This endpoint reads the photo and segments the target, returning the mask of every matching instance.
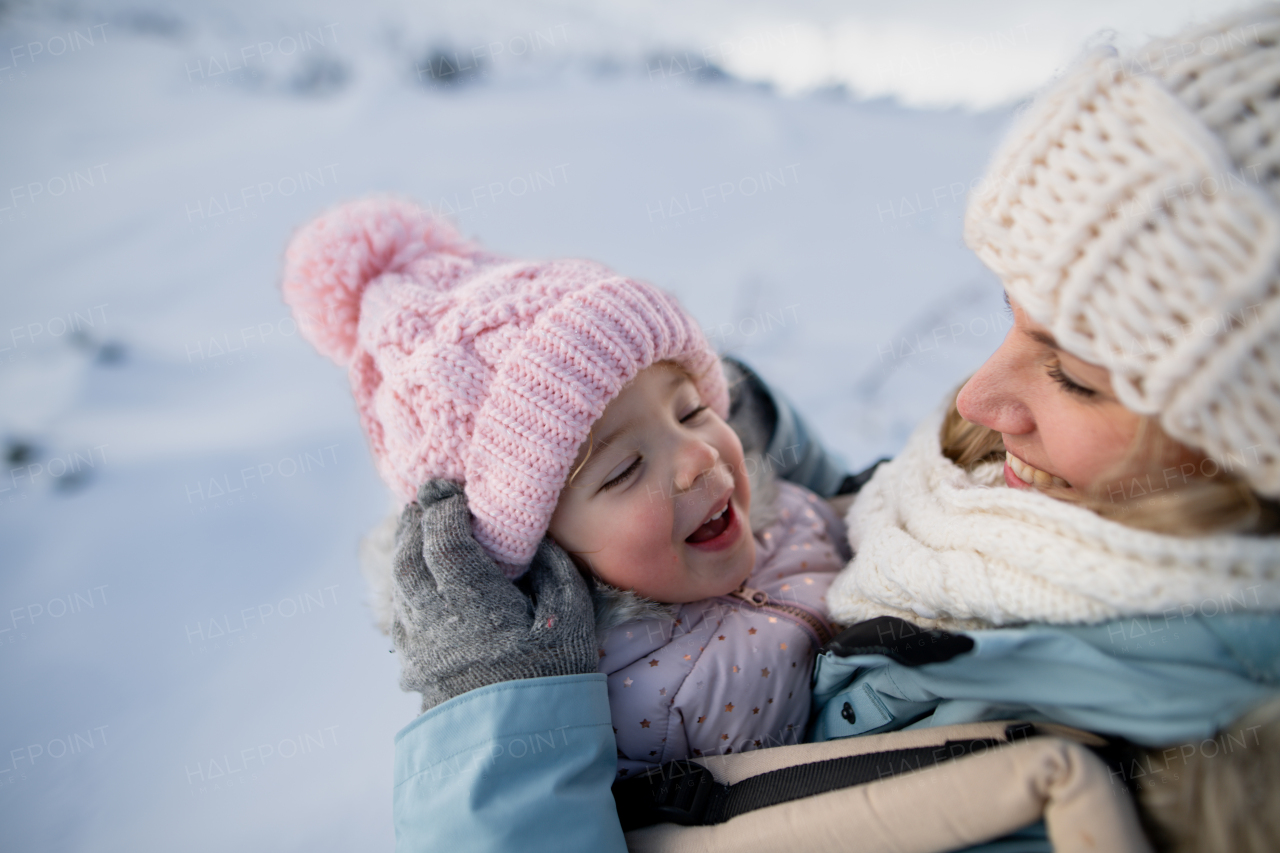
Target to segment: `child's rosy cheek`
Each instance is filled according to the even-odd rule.
[[[660,508],[656,507],[651,510],[633,514],[624,530],[620,530],[617,541],[626,541],[634,553],[654,554],[655,550],[669,546],[673,528],[670,512],[665,512]]]

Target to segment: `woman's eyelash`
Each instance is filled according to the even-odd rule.
[[[1048,369],[1048,375],[1065,390],[1070,393],[1087,398],[1095,396],[1096,392],[1078,384],[1073,381],[1063,373],[1060,363],[1055,363]]]
[[[704,411],[708,408],[706,405],[701,405],[680,419],[680,423],[686,423]]]
[[[601,490],[608,490],[624,482],[638,467],[641,461],[641,457],[637,457],[624,471],[612,479],[602,485]]]

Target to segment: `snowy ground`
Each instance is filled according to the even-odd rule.
[[[372,625],[356,563],[357,540],[388,511],[388,493],[373,472],[343,374],[302,342],[277,292],[282,252],[291,230],[328,205],[375,191],[395,191],[454,215],[465,231],[509,256],[593,258],[677,292],[719,348],[742,356],[789,395],[854,469],[897,450],[912,425],[994,349],[1007,325],[997,285],[959,241],[964,198],[1013,109],[916,109],[783,79],[770,53],[721,57],[730,75],[701,68],[716,23],[706,10],[661,37],[633,4],[606,20],[560,4],[509,4],[500,27],[493,6],[401,16],[306,3],[306,13],[224,3],[149,12],[115,4],[0,13],[0,106],[5,120],[0,195],[0,443],[7,457],[0,478],[0,673],[0,818],[4,850],[388,850],[392,735],[415,715],[416,698],[398,692],[395,659]],[[729,40],[770,27],[786,49],[786,10],[720,22]],[[537,61],[513,61],[520,37],[539,45]],[[976,59],[951,55],[951,69],[978,74]],[[822,32],[817,12],[791,33]],[[1018,91],[1044,81],[1059,56]],[[985,29],[1015,32],[1016,16]]]

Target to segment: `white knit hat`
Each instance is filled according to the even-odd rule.
[[[966,212],[965,241],[1003,281],[1008,293],[1070,353],[1110,370],[1119,401],[1137,414],[1158,415],[1164,431],[1244,477],[1262,495],[1280,497],[1280,137],[1280,5],[1268,4],[1193,28],[1131,54],[1096,50],[1035,101],[1002,145]]]

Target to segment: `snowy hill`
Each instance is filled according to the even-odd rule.
[[[283,249],[293,229],[330,204],[374,192],[397,192],[456,217],[463,231],[511,257],[587,256],[677,292],[719,348],[739,355],[785,391],[854,469],[897,450],[911,427],[995,347],[1007,326],[998,286],[959,240],[964,200],[1019,98],[1049,76],[1062,53],[1036,49],[1037,22],[1001,55],[1040,63],[1037,77],[1003,89],[972,83],[970,100],[908,85],[835,60],[856,51],[856,26],[815,46],[836,6],[733,11],[716,4],[652,17],[642,5],[479,4],[426,7],[209,3],[152,9],[106,2],[0,11],[0,100],[6,120],[0,222],[4,268],[0,336],[0,533],[4,543],[0,589],[0,811],[8,850],[389,850],[392,736],[416,714],[417,698],[400,693],[390,644],[374,630],[356,560],[358,540],[392,508],[365,448],[344,374],[302,342],[277,290]],[[973,47],[933,74],[989,78]],[[986,108],[911,109],[900,103],[947,101]],[[984,30],[1017,33],[1018,18]]]

